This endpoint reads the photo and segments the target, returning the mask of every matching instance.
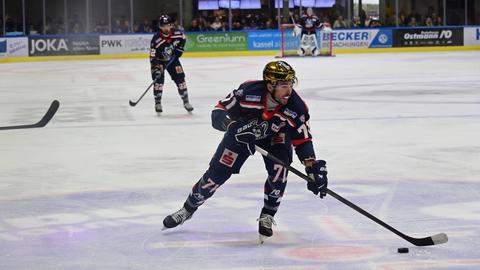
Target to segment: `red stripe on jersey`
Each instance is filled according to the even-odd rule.
[[[308,139],[301,139],[295,140],[291,140],[292,143],[295,147],[300,145],[306,142],[312,141],[312,139],[310,138],[306,138]]]
[[[289,117],[279,112],[275,112],[275,115],[279,116],[280,118],[284,118],[289,124],[290,126],[295,127],[296,127],[296,125],[294,121]]]
[[[163,40],[155,46],[157,48],[165,42],[165,40]]]
[[[214,107],[218,109],[226,110],[225,106],[224,106],[220,103],[219,103]]]

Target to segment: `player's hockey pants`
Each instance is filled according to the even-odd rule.
[[[193,210],[199,207],[209,198],[214,194],[217,189],[230,178],[232,174],[238,174],[242,166],[250,155],[242,151],[243,147],[237,145],[227,133],[218,147],[211,161],[208,169],[194,186],[185,203],[187,210]],[[288,170],[282,166],[264,157],[264,162],[268,175],[264,187],[264,210],[273,216],[278,208],[286,187]],[[279,144],[271,145],[271,139],[258,140],[256,144],[288,164],[292,163],[292,147],[289,141]]]

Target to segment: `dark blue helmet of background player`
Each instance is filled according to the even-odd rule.
[[[164,25],[172,24],[173,22],[170,16],[165,14],[163,15],[161,15],[158,20],[159,21],[159,25],[160,27]]]

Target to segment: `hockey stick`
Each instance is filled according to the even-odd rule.
[[[46,126],[49,121],[53,118],[58,109],[60,104],[58,100],[54,100],[45,114],[41,119],[40,121],[34,124],[25,125],[11,126],[0,127],[0,130],[23,129],[32,128],[38,128]]]
[[[154,84],[155,82],[154,80],[143,93],[136,102],[134,102],[131,100],[129,100],[129,105],[133,107],[137,105],[144,96],[150,89]]]
[[[136,102],[129,100],[129,105],[133,107],[136,106],[149,90],[154,84],[155,82],[155,80],[154,80],[143,93]],[[176,57],[174,55],[167,64],[166,63],[165,70],[169,67]]]
[[[421,238],[414,238],[404,234],[361,208],[329,189],[327,189],[327,193],[333,197],[338,200],[357,211],[387,229],[414,245],[419,246],[426,246],[442,244],[447,242],[448,238],[446,234],[442,233],[436,234],[432,236]],[[283,166],[293,173],[305,180],[310,182],[310,178],[306,175],[280,160],[263,149],[255,145],[256,150],[260,152],[264,156],[269,159]]]

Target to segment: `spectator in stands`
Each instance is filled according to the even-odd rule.
[[[398,25],[402,27],[402,26],[406,26],[407,25],[407,21],[405,20],[407,20],[405,14],[402,12],[399,13],[398,21]]]
[[[431,27],[432,25],[433,27],[433,22],[431,17],[426,17],[425,20],[425,26]]]
[[[189,28],[189,31],[195,32],[196,31],[203,31],[205,30],[202,25],[201,25],[197,19],[193,19]]]
[[[55,34],[56,32],[56,31],[52,23],[52,21],[51,17],[47,16],[45,22],[45,28],[43,32],[43,34]]]
[[[244,27],[245,30],[258,30],[259,28],[259,27],[256,22],[257,21],[253,21],[253,20],[249,23],[251,24],[247,27]]]
[[[265,26],[264,29],[275,29],[276,27],[275,28],[275,23],[271,20],[273,19],[269,19],[265,22]]]
[[[83,32],[79,23],[77,22],[73,24],[69,30],[70,33],[74,34],[78,34],[83,33]]]
[[[433,22],[435,26],[443,26],[443,21],[441,17],[439,16],[437,16],[435,21]]]
[[[6,13],[5,20],[5,32],[7,33],[11,32],[15,32],[16,30],[16,22],[13,20],[14,19],[7,14]]]
[[[78,34],[79,33],[84,33],[84,29],[82,24],[79,18],[78,14],[74,14],[73,17],[72,21],[70,23],[69,28],[69,32],[72,33]]]
[[[411,27],[417,27],[418,25],[417,26],[417,21],[415,17],[416,16],[411,16],[409,20],[408,26]]]
[[[214,31],[225,31],[225,28],[223,22],[222,24],[221,18],[217,16],[214,20],[210,25],[211,30]]]
[[[367,17],[366,11],[363,9],[362,8],[359,15],[360,21],[360,26],[358,27],[366,27],[366,23]]]
[[[139,27],[139,32],[148,33],[154,32],[153,31],[153,30],[152,26],[150,22],[147,18],[144,18],[143,22]]]
[[[338,15],[337,18],[334,23],[333,28],[347,28],[347,24],[344,20],[344,19],[342,15]]]
[[[109,32],[108,26],[105,21],[106,20],[99,20],[101,21],[97,22],[95,28],[93,30],[94,33],[103,34],[105,34]]]
[[[236,21],[234,22],[233,22],[232,26],[232,30],[237,30],[235,31],[242,30],[243,30],[243,26],[241,25],[240,21]]]
[[[129,21],[127,20],[123,20],[121,27],[121,32],[124,33],[129,33],[131,32],[130,25]]]
[[[358,16],[354,16],[353,18],[352,27],[356,28],[360,27],[360,18]]]
[[[122,33],[122,28],[121,21],[118,19],[116,19],[113,26],[112,27],[112,33]]]
[[[372,19],[370,22],[369,27],[372,28],[377,28],[382,26],[379,20],[377,19]]]
[[[57,34],[65,34],[65,24],[62,18],[61,18],[59,19],[58,19],[55,27],[54,27],[55,29]]]

